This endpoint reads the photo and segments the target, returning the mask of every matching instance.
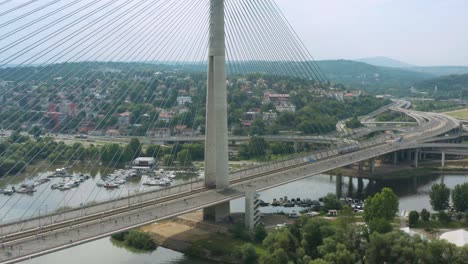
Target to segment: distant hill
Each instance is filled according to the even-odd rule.
[[[406,93],[413,84],[436,76],[404,69],[388,67],[381,67],[359,62],[348,60],[329,60],[327,61],[317,61],[317,63],[321,69],[331,81],[351,86],[354,88],[361,88],[374,93],[383,93],[402,94]]]
[[[385,67],[402,68],[415,67],[415,65],[408,64],[408,63],[397,60],[391,58],[380,56],[378,57],[373,57],[360,59],[356,60],[356,61],[365,63],[376,66]]]
[[[457,98],[457,99],[461,97],[466,98],[468,97],[468,74],[464,74],[460,75],[453,75],[443,76],[422,81],[415,84],[414,86],[418,91],[427,92],[431,97],[442,98]],[[437,92],[434,90],[437,85]]]
[[[468,74],[468,66],[429,66],[425,67],[412,67],[408,69],[424,73],[440,76],[449,75],[453,75]]]

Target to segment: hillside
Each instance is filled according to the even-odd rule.
[[[403,68],[414,67],[416,66],[401,61],[386,57],[380,56],[378,57],[373,57],[360,59],[356,60],[356,61],[365,63],[376,66],[384,67]]]
[[[406,94],[410,86],[423,80],[435,77],[434,75],[396,68],[375,66],[360,62],[345,60],[328,60],[316,62],[321,71],[331,82],[341,84],[354,89],[363,89],[372,93],[389,93],[398,95],[402,95]],[[227,68],[229,74],[242,74],[254,72],[269,72],[270,74],[287,75],[302,77],[305,68],[311,66],[300,62],[282,62],[268,63],[252,61],[248,62],[234,62],[230,61]],[[67,75],[71,74],[79,78],[84,73],[81,69],[84,63],[70,63],[66,64],[61,64],[49,65],[45,67],[27,67],[18,69],[14,68],[0,69],[0,79],[16,81],[25,76],[36,79],[47,79],[55,77],[54,75],[58,68],[62,69],[60,74]],[[93,68],[94,70],[102,73],[109,69],[120,70],[130,67],[136,70],[144,70],[150,68],[155,70],[170,69],[176,69],[181,71],[196,72],[206,72],[206,63],[197,63],[181,65],[169,62],[163,65],[136,63],[118,63],[86,62],[88,69]]]
[[[430,66],[426,67],[412,67],[408,69],[423,73],[430,74],[438,76],[451,75],[468,74],[468,66]]]
[[[461,75],[455,75],[443,76],[436,78],[425,80],[417,83],[413,86],[419,91],[426,92],[432,97],[441,98],[441,99],[448,98],[457,98],[457,99],[461,97],[466,98],[468,97],[468,74],[463,74]],[[434,91],[437,85],[437,93]]]
[[[331,60],[329,61],[317,61],[318,65],[328,78],[334,82],[341,83],[357,88],[361,88],[374,93],[381,93],[404,94],[407,92],[410,86],[417,82],[434,77],[435,76],[425,73],[421,73],[403,69],[387,67],[380,67],[360,62],[345,60]]]

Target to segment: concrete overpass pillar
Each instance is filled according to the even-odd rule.
[[[420,153],[419,149],[416,149],[415,153],[414,162],[414,167],[416,168],[418,167],[419,153],[420,155],[419,151]]]
[[[445,152],[442,152],[441,165],[443,167],[445,167]]]
[[[299,150],[299,143],[296,141],[293,142],[294,146],[294,150],[296,154]]]
[[[374,173],[375,169],[375,158],[371,158],[369,161],[369,169],[370,173]]]
[[[359,171],[363,171],[364,164],[362,161],[358,163],[358,169]]]
[[[226,80],[225,57],[225,35],[224,0],[210,0],[210,24],[208,62],[207,87],[206,114],[205,153],[205,185],[208,187],[214,187],[219,190],[229,187],[228,144],[227,113],[227,99]],[[204,209],[204,219],[209,219],[219,221],[227,217],[230,211],[229,201],[225,203]]]
[[[255,226],[255,212],[257,208],[255,203],[256,199],[255,197],[256,191],[255,186],[249,185],[246,187],[245,194],[245,217],[244,221],[245,227],[249,229],[253,229]]]
[[[341,198],[342,196],[342,184],[343,182],[342,175],[337,175],[336,178],[336,194],[337,198]]]
[[[393,154],[393,164],[396,165],[397,163],[397,158],[398,160],[397,154],[399,153],[395,152]]]

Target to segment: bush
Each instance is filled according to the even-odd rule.
[[[240,239],[247,242],[251,241],[250,233],[248,231],[242,223],[235,223],[229,230],[234,238]]]
[[[456,218],[459,222],[460,221],[462,220],[464,216],[463,213],[459,212],[456,214]]]
[[[431,215],[430,212],[425,209],[422,209],[421,213],[420,214],[421,220],[424,221],[429,221]]]
[[[409,226],[411,227],[415,227],[419,219],[419,213],[416,211],[411,211],[409,214]]]
[[[267,234],[265,227],[263,225],[259,225],[254,228],[254,240],[259,243],[260,243],[266,238]]]
[[[241,252],[241,256],[243,263],[248,264],[258,263],[257,262],[258,257],[255,248],[252,244],[248,243],[247,243],[243,245],[242,246],[240,252]]]
[[[391,231],[392,231],[392,227],[390,221],[387,220],[382,218],[375,218],[371,220],[370,220],[368,224],[369,228],[371,233],[375,232],[380,233],[387,233]]]
[[[111,238],[118,241],[123,241],[121,242],[125,241],[126,238],[129,232],[128,231],[124,231],[122,232],[116,233],[112,235],[111,234]]]
[[[439,221],[443,223],[447,223],[450,222],[451,218],[446,212],[442,211],[440,211],[437,216]]]
[[[125,244],[130,247],[137,249],[148,251],[156,250],[157,246],[156,244],[149,234],[147,234],[138,230],[131,230],[125,238]]]

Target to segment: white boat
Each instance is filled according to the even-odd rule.
[[[170,185],[172,181],[171,180],[167,178],[164,178],[158,181],[158,183],[159,186],[166,186]]]
[[[119,185],[113,182],[108,182],[103,186],[107,189],[114,189],[119,187]]]
[[[100,180],[95,184],[99,187],[103,187],[105,184],[105,182],[101,180]]]
[[[149,180],[143,183],[143,185],[152,186],[157,186],[159,185],[159,181],[157,181],[153,179]]]
[[[63,185],[57,188],[62,191],[63,191],[71,189],[72,188],[66,185]]]

